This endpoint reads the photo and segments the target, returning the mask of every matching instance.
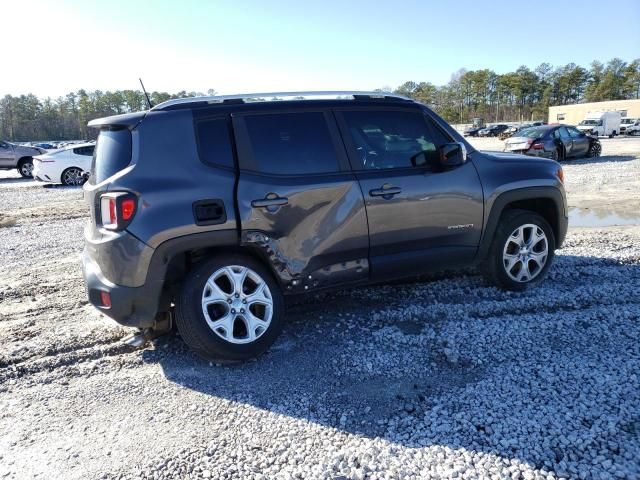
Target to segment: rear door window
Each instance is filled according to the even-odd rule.
[[[198,120],[196,124],[196,131],[199,155],[202,161],[207,164],[233,168],[234,164],[233,153],[231,141],[231,133],[228,122],[226,118],[211,118],[207,119]]]
[[[571,138],[570,137],[569,133],[566,127],[561,127],[557,130],[559,130],[560,138],[565,139]]]
[[[297,175],[331,173],[341,171],[338,157],[325,116],[324,112],[295,112],[252,115],[245,116],[244,120],[251,148],[252,164],[247,165],[248,169],[267,174],[282,175]]]
[[[118,130],[101,130],[95,147],[92,165],[92,173],[90,179],[91,183],[100,183],[118,172],[128,166],[131,161],[132,153],[132,140],[130,131],[127,129],[120,129]]]

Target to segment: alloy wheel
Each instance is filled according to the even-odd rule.
[[[63,177],[62,179],[64,184],[67,185],[77,186],[82,184],[84,180],[81,170],[76,168],[70,168],[63,173]]]
[[[30,162],[24,162],[20,167],[21,174],[24,176],[28,177],[32,177],[33,173],[33,164]]]
[[[262,277],[249,268],[241,266],[228,266],[219,269],[210,276],[205,284],[202,295],[202,312],[208,325],[214,333],[227,342],[234,344],[244,344],[254,342],[266,332],[271,322],[273,315],[273,299],[268,286]]]
[[[509,277],[516,282],[525,283],[530,281],[537,277],[542,271],[547,261],[549,251],[548,241],[546,235],[540,226],[533,224],[525,224],[515,229],[508,238],[503,249],[503,264],[506,272]]]
[[[591,148],[591,156],[594,157],[599,157],[601,154],[602,147],[601,146],[599,143],[594,143]]]

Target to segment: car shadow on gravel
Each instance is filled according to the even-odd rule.
[[[82,189],[82,185],[66,185],[60,184],[44,183],[46,184],[42,184],[42,188],[49,189],[67,189],[71,190],[78,189]]]
[[[15,177],[11,177],[9,178],[0,178],[0,184],[22,184],[35,181],[31,178]]]
[[[564,160],[563,159],[561,163],[565,165],[583,165],[592,164],[615,163],[626,162],[636,160],[639,158],[637,156],[623,155],[602,155],[604,156],[589,158],[580,158]]]
[[[586,448],[605,450],[613,460],[639,448],[640,414],[628,416],[613,430],[611,426],[618,404],[606,395],[618,395],[633,404],[640,401],[622,370],[614,371],[621,362],[614,352],[637,348],[632,332],[623,332],[618,323],[630,321],[626,317],[609,325],[605,334],[593,325],[618,313],[635,315],[639,301],[631,299],[628,307],[622,303],[598,304],[620,287],[616,275],[640,284],[640,264],[622,264],[609,258],[561,255],[555,268],[561,272],[550,276],[544,286],[523,294],[504,292],[486,286],[476,275],[444,276],[427,283],[397,284],[319,295],[292,306],[284,333],[269,352],[255,361],[237,365],[219,365],[203,360],[191,353],[176,334],[160,339],[142,354],[144,362],[160,364],[166,379],[194,391],[372,439],[378,438],[410,448],[441,446],[491,454],[567,474],[562,465],[584,458]],[[598,269],[612,273],[612,282],[596,286],[603,299],[590,291],[580,294],[574,290],[584,284],[584,278],[571,276],[583,267],[587,273]],[[599,347],[612,359],[594,361],[583,371],[582,362],[591,361],[589,350],[596,336]],[[486,351],[502,360],[481,361],[482,354],[467,357],[455,342],[466,342],[467,350]],[[464,322],[457,340],[442,332],[452,323]],[[601,383],[595,401],[583,392],[584,383]],[[522,327],[512,330],[520,317],[527,319]],[[457,313],[470,317],[465,320],[455,320]],[[418,305],[406,307],[407,299]]]

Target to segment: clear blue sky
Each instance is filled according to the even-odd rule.
[[[78,88],[103,89],[137,88],[137,76],[142,76],[149,90],[216,90],[221,93],[257,91],[324,89],[370,89],[386,86],[395,87],[407,80],[445,84],[457,69],[488,68],[502,74],[524,64],[532,68],[545,61],[557,66],[571,62],[586,66],[594,59],[605,61],[617,56],[627,61],[640,57],[640,1],[626,0],[622,2],[541,0],[531,2],[458,0],[449,2],[425,1],[386,2],[378,5],[373,1],[326,0],[322,2],[289,1],[150,1],[116,0],[93,2],[74,0],[9,0],[3,3],[4,54],[23,66],[4,69],[0,79],[0,95],[32,92],[42,96],[55,96]],[[41,60],[48,68],[35,68]]]

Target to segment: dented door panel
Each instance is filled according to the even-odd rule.
[[[241,245],[257,249],[268,258],[284,288],[292,293],[344,283],[349,283],[368,279],[368,231],[363,197],[358,183],[353,174],[345,173],[334,175],[306,177],[272,177],[241,172],[237,195],[241,226]],[[260,199],[284,199],[273,205],[264,205]]]

